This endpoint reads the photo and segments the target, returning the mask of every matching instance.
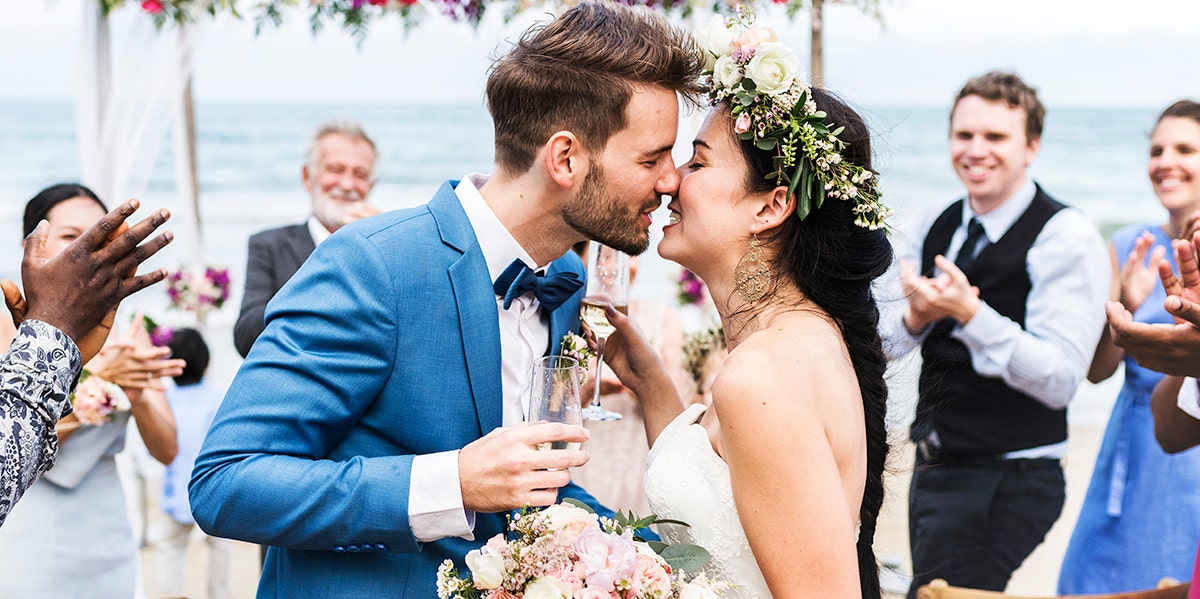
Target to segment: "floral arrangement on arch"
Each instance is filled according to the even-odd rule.
[[[569,499],[541,510],[525,507],[509,524],[510,539],[498,534],[481,548],[468,553],[465,559],[471,577],[460,576],[452,561],[446,560],[439,568],[437,576],[438,598],[446,599],[714,599],[730,585],[710,581],[701,575],[687,581],[684,574],[702,568],[710,558],[707,551],[695,545],[648,542],[634,535],[634,531],[657,522],[683,523],[650,516],[643,518],[618,512],[613,519],[601,518],[583,503]]]
[[[230,295],[230,278],[228,269],[223,267],[208,266],[202,271],[192,271],[184,267],[169,274],[167,278],[167,292],[172,308],[193,312],[201,319],[211,311],[222,307]]]
[[[281,26],[290,11],[305,10],[312,33],[317,34],[330,22],[337,23],[361,45],[374,21],[389,15],[397,15],[406,31],[417,27],[429,13],[440,14],[453,21],[477,26],[489,8],[502,7],[505,22],[524,12],[531,10],[553,11],[576,4],[577,0],[431,0],[255,0],[251,3],[257,32],[261,32],[265,26]],[[182,25],[207,15],[211,17],[226,13],[240,19],[243,15],[238,6],[238,0],[98,0],[104,15],[128,5],[136,5],[153,19],[156,26],[161,28],[170,23]],[[711,0],[707,3],[702,0],[613,0],[618,3],[645,7],[684,19],[698,9],[720,14],[732,14],[740,4],[753,5],[754,1]],[[771,0],[771,4],[784,5],[790,18],[809,5],[805,0]],[[877,4],[877,0],[870,0],[869,4]]]
[[[116,385],[84,369],[75,390],[70,396],[74,416],[81,425],[92,426],[98,426],[112,420],[115,412],[128,411],[131,407],[125,395],[118,389]]]

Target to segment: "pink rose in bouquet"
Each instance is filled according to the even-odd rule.
[[[119,390],[116,385],[84,369],[79,383],[70,398],[75,418],[83,425],[98,426],[112,419],[113,411],[124,411],[129,409],[123,394]]]

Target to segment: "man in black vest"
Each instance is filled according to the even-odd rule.
[[[908,596],[913,599],[919,586],[941,577],[953,585],[1002,591],[1015,570],[1042,540],[1061,512],[1066,491],[1061,463],[1067,440],[1066,407],[1086,373],[1105,322],[1104,304],[1111,290],[1111,266],[1102,237],[1082,213],[1053,200],[1025,172],[1039,150],[1045,111],[1034,90],[1014,74],[993,72],[970,80],[957,95],[951,115],[950,151],[953,167],[966,188],[967,198],[953,203],[933,221],[919,247],[921,275],[911,260],[901,262],[901,280],[907,300],[900,327],[889,338],[889,354],[921,347],[923,357],[917,411],[911,436],[918,448],[909,501],[910,542],[914,577]]]
[[[349,222],[380,213],[379,209],[365,201],[375,182],[376,145],[357,123],[346,121],[332,121],[319,127],[311,141],[302,171],[302,182],[312,200],[312,214],[306,222],[255,233],[249,240],[246,277],[240,313],[234,328],[235,346],[243,358],[247,355],[252,345],[265,328],[264,317],[266,304],[296,272],[320,242]]]

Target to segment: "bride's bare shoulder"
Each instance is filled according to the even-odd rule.
[[[782,402],[784,408],[793,407],[798,403],[806,403],[831,393],[842,393],[857,389],[857,383],[848,352],[839,332],[831,323],[816,317],[798,317],[785,320],[778,326],[755,333],[730,353],[713,383],[714,401],[730,407],[752,405],[768,406]]]

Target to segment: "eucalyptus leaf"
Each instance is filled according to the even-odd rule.
[[[595,513],[594,509],[590,506],[583,502],[573,498],[564,498],[561,503],[571,505],[585,510],[590,513]]]
[[[830,134],[834,135],[832,136],[837,136],[841,134],[844,130],[845,128],[844,126],[840,126]]]
[[[673,570],[678,570],[686,572],[693,572],[705,566],[711,559],[710,553],[700,546],[687,544],[675,544],[667,547],[659,554]]]
[[[766,150],[767,151],[775,149],[777,142],[775,138],[767,138],[757,139],[755,143],[756,147],[762,150]]]

